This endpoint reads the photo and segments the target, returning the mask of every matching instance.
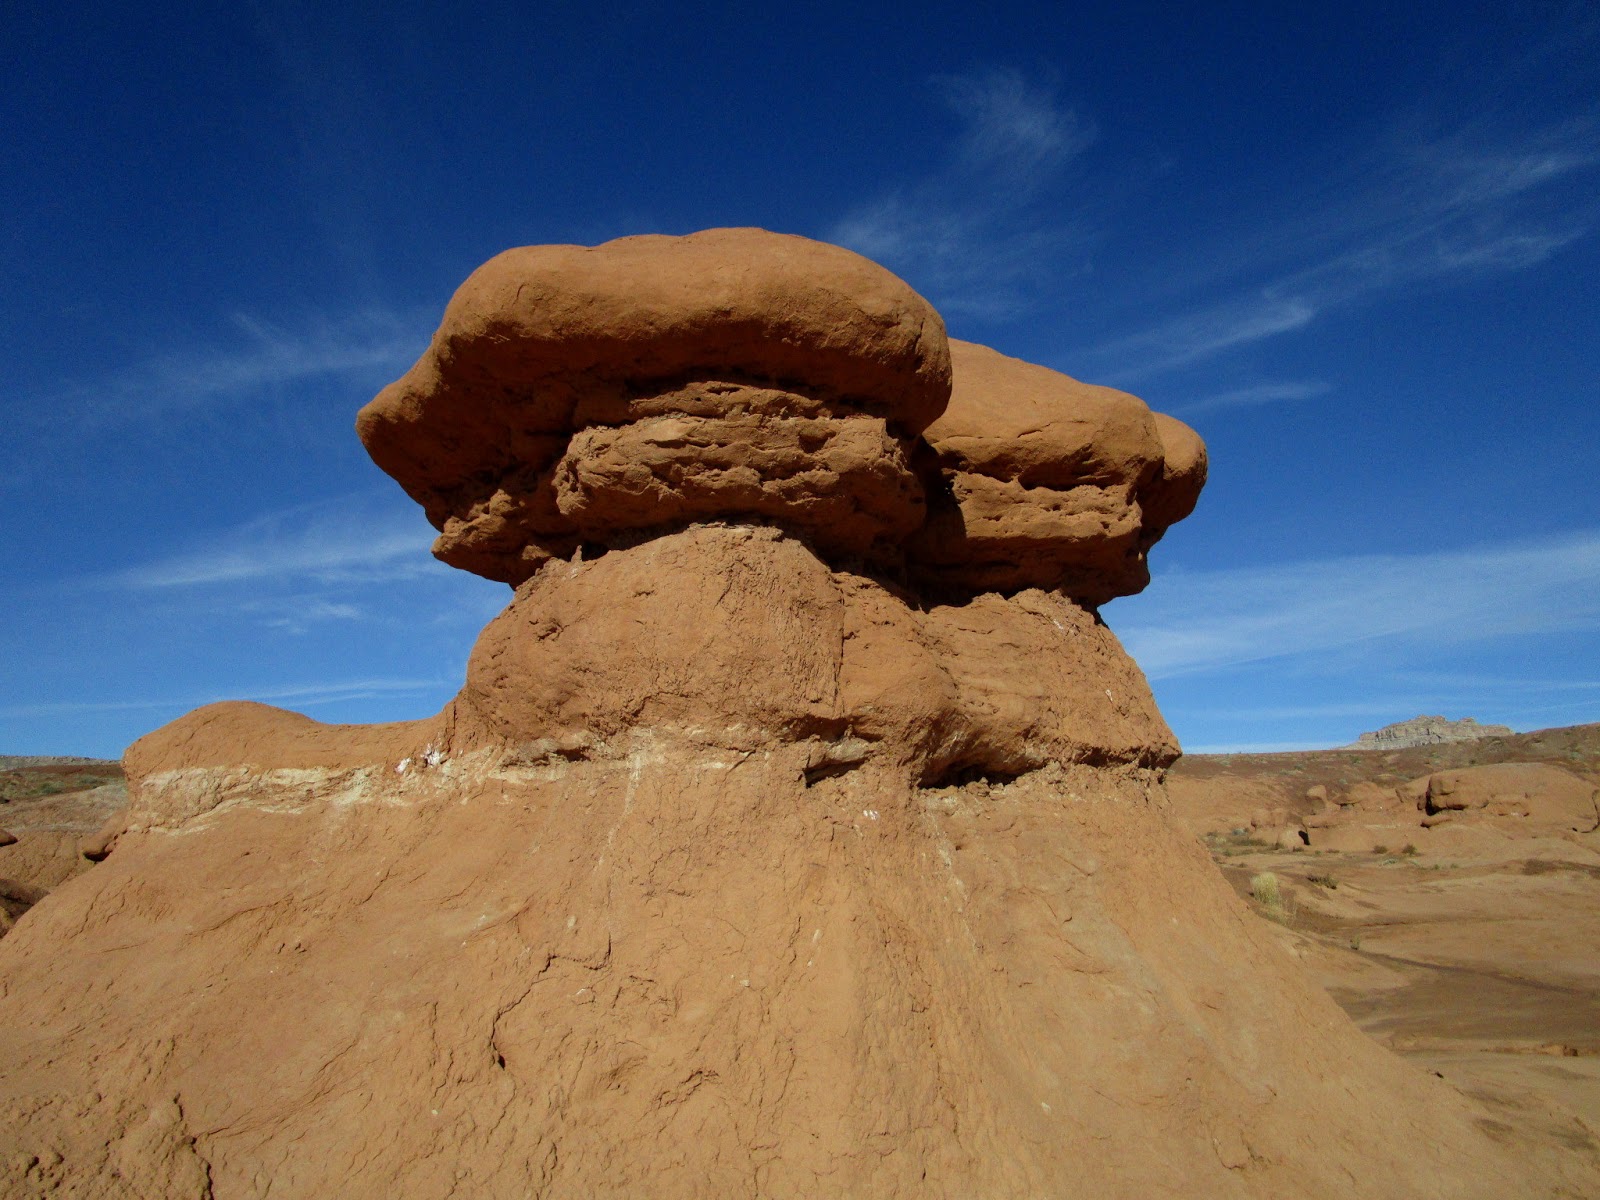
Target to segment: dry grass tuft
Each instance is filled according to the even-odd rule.
[[[1273,872],[1265,872],[1251,876],[1250,882],[1251,894],[1268,918],[1286,924],[1293,914],[1280,885],[1278,877]]]

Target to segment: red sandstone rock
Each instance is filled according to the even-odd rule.
[[[498,1196],[926,1196],[932,1174],[943,1193],[1009,1197],[1070,1193],[1091,1181],[1099,1194],[1485,1196],[1537,1192],[1546,1184],[1481,1134],[1470,1102],[1364,1039],[1222,883],[1197,846],[1175,829],[1152,768],[1051,764],[1013,779],[919,788],[908,764],[837,743],[832,757],[774,726],[741,734],[701,692],[701,728],[641,721],[599,742],[475,746],[434,721],[364,733],[243,706],[217,706],[143,740],[132,756],[135,806],[116,854],[42,903],[0,946],[9,1020],[0,1029],[0,1173],[9,1192],[90,1195],[108,1177],[130,1194]],[[226,726],[246,735],[251,766],[213,763]]]
[[[1383,787],[1369,781],[1357,781],[1340,798],[1340,806],[1368,817],[1376,813],[1414,807],[1414,805],[1403,804],[1395,789]]]
[[[76,851],[76,840],[71,834],[42,830],[25,833],[14,842],[0,849],[0,875],[30,885],[52,889],[86,868]]]
[[[1551,834],[1593,831],[1600,822],[1596,807],[1596,790],[1590,783],[1562,769],[1547,764],[1503,763],[1436,773],[1427,779],[1424,823],[1431,827],[1456,817],[1479,820],[1529,834]]]
[[[745,414],[718,418],[681,416],[646,418],[621,428],[591,427],[575,435],[553,480],[557,507],[583,541],[604,544],[619,531],[674,527],[705,517],[732,514],[772,520],[804,533],[833,555],[886,559],[898,550],[899,542],[922,522],[923,498],[904,446],[878,417],[781,417]]]
[[[1193,513],[1207,478],[1208,458],[1204,442],[1193,429],[1168,414],[1152,412],[1162,451],[1162,469],[1140,494],[1144,526],[1152,536],[1152,544],[1172,525]]]
[[[620,535],[694,519],[776,516],[838,555],[884,555],[922,521],[922,495],[908,464],[911,441],[943,408],[949,393],[949,360],[942,322],[930,306],[892,274],[847,250],[795,237],[745,229],[619,239],[599,247],[549,246],[509,250],[475,272],[452,299],[432,346],[411,371],[362,410],[357,427],[373,459],[419,500],[442,535],[434,552],[449,563],[516,584],[548,557],[567,557],[581,541],[607,545]]]
[[[10,932],[17,920],[48,894],[46,889],[12,879],[0,878],[0,938]]]
[[[1156,418],[1140,399],[1112,389],[1084,384],[1049,369],[1010,358],[985,347],[951,341],[954,384],[950,405],[924,436],[936,451],[946,490],[934,495],[927,523],[908,546],[915,574],[929,585],[959,592],[1014,591],[1030,587],[1058,589],[1091,606],[1141,590],[1149,581],[1146,553],[1169,525],[1191,511],[1206,477],[1204,445],[1193,431],[1170,417]]]
[[[888,274],[843,251],[750,231],[510,252],[468,280],[424,360],[362,415],[363,439],[443,528],[442,556],[522,585],[474,648],[461,694],[434,719],[373,727],[328,726],[258,704],[209,705],[138,741],[126,755],[131,799],[113,856],[52,893],[0,945],[0,1191],[13,1195],[539,1197],[1311,1196],[1458,1197],[1551,1194],[1562,1184],[1487,1137],[1479,1107],[1363,1038],[1174,822],[1162,776],[1177,750],[1139,671],[1088,605],[1142,584],[1142,552],[1199,488],[1203,452],[1132,399],[1046,374],[1032,418],[1027,393],[998,392],[1001,439],[953,422],[938,447],[960,498],[1039,492],[1012,515],[971,501],[990,532],[918,560],[932,596],[848,569],[841,556],[887,553],[917,507],[902,485],[943,398],[944,340],[936,315]]]
[[[81,840],[78,845],[79,853],[85,858],[94,862],[102,861],[112,853],[121,835],[126,830],[128,815],[125,809],[114,814],[93,834]]]
[[[1012,776],[1054,761],[1165,764],[1178,752],[1142,677],[1104,626],[1070,600],[1034,593],[920,611],[872,581],[833,572],[801,543],[770,529],[701,527],[576,565],[552,564],[523,586],[508,609],[486,629],[474,651],[459,708],[508,745],[547,739],[611,739],[635,727],[699,732],[728,745],[864,737],[877,756],[923,780],[962,770]],[[1093,687],[1061,689],[1054,680],[1092,681]]]

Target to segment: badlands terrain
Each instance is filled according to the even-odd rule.
[[[1218,867],[1365,1032],[1394,1051],[1457,1084],[1493,1111],[1500,1135],[1540,1154],[1600,1154],[1600,840],[1583,811],[1568,829],[1527,829],[1530,816],[1496,817],[1461,809],[1455,819],[1424,828],[1426,801],[1418,807],[1416,781],[1438,775],[1471,781],[1475,775],[1533,784],[1520,794],[1537,802],[1575,791],[1591,806],[1600,781],[1600,724],[1400,749],[1187,756],[1174,765],[1167,784],[1178,814],[1208,847]],[[1256,901],[1250,881],[1265,872],[1277,877],[1282,902],[1272,909]],[[1278,845],[1284,826],[1305,830],[1309,845],[1288,851]],[[1412,810],[1399,807],[1409,785]]]
[[[1551,742],[1548,762],[1351,753],[1314,764],[1185,763],[1144,679],[1099,612],[1149,582],[1151,550],[1198,502],[1208,462],[1197,434],[1134,397],[947,337],[941,316],[899,278],[849,250],[742,228],[505,251],[463,282],[414,366],[359,410],[356,434],[436,530],[435,557],[513,589],[468,656],[461,691],[436,715],[378,726],[331,725],[256,703],[211,704],[137,740],[114,770],[86,762],[7,763],[6,931],[0,959],[0,1195],[35,1197],[561,1197],[1207,1197],[1579,1197],[1600,1194],[1584,1053],[1590,1049],[1594,782]],[[1475,1021],[1450,983],[1468,976],[1498,1007]]]

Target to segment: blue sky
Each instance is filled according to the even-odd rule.
[[[1103,613],[1146,669],[1167,717],[1187,748],[1327,746],[1420,711],[1472,716],[1528,729],[1600,719],[1600,16],[1591,4],[891,6],[862,1],[836,5],[450,5],[30,6],[10,19],[0,74],[1,305],[0,752],[114,755],[141,734],[213,698],[260,698],[331,720],[383,721],[431,714],[458,688],[471,642],[508,591],[432,561],[423,516],[365,457],[351,429],[355,410],[420,352],[451,290],[479,263],[507,246],[744,224],[841,241],[887,264],[941,308],[953,334],[1135,393],[1196,425],[1211,446],[1212,479],[1198,512],[1155,549],[1153,586]]]

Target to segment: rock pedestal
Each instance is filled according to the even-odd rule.
[[[528,1197],[1499,1197],[1584,1187],[1531,1175],[1488,1137],[1471,1102],[1369,1042],[1305,976],[1277,930],[1251,915],[1172,819],[1161,779],[1178,750],[1143,681],[1094,607],[1143,584],[1148,546],[1192,505],[1205,471],[1199,439],[1136,401],[969,346],[950,356],[938,316],[897,279],[846,251],[750,230],[509,252],[467,281],[422,361],[361,414],[361,436],[440,528],[440,557],[518,586],[473,650],[461,694],[434,719],[376,727],[327,726],[259,704],[210,705],[140,740],[127,753],[133,803],[110,856],[37,906],[0,945],[0,1191],[17,1196]]]

